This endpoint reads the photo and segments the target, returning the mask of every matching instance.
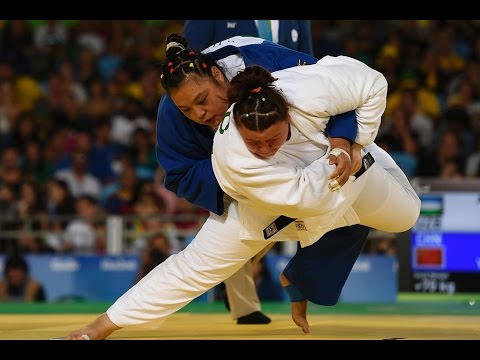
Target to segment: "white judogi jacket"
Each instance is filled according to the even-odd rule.
[[[343,56],[336,57],[326,56],[313,65],[300,66],[279,71],[272,74],[277,80],[275,85],[292,105],[289,111],[291,118],[291,137],[272,158],[264,159],[258,158],[247,149],[233,121],[232,106],[227,113],[214,138],[212,164],[215,175],[224,192],[238,201],[241,226],[240,239],[245,240],[263,240],[263,229],[281,214],[298,219],[272,237],[271,241],[299,240],[302,247],[312,244],[327,232],[335,228],[359,223],[358,217],[351,207],[368,178],[368,171],[356,180],[352,177],[339,191],[331,192],[328,188],[328,176],[334,169],[334,165],[328,165],[328,155],[330,145],[324,131],[330,116],[356,109],[358,128],[357,142],[364,146],[373,143],[386,105],[387,83],[383,75],[354,59]]]

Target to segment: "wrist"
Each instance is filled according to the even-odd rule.
[[[336,147],[332,149],[331,148],[329,155],[333,155],[337,157],[342,153],[346,155],[351,162],[351,157],[349,152],[346,150],[340,147]]]
[[[330,137],[329,140],[331,148],[340,148],[350,153],[352,145],[352,143],[347,139],[339,137],[334,138]]]

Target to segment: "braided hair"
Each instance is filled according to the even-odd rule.
[[[163,62],[161,68],[161,85],[167,93],[172,89],[178,88],[183,81],[191,74],[195,74],[201,77],[209,77],[213,79],[213,76],[211,70],[212,66],[217,66],[214,60],[209,56],[197,51],[193,50],[187,48],[188,42],[185,38],[177,34],[170,34],[166,40],[166,57]]]
[[[285,97],[277,90],[275,89],[273,84],[277,79],[273,77],[269,71],[259,66],[255,65],[246,68],[240,72],[231,80],[228,92],[228,98],[231,103],[235,103],[233,110],[234,121],[238,128],[242,125],[246,128],[253,131],[263,131],[278,122],[285,121],[288,117],[288,110],[289,104]]]

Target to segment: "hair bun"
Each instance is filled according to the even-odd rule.
[[[187,48],[188,45],[188,41],[183,37],[179,35],[174,33],[167,36],[166,43],[166,55],[167,57],[171,57],[176,55]]]

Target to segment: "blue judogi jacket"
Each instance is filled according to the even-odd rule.
[[[210,127],[196,123],[185,117],[166,93],[162,98],[158,106],[156,133],[157,140],[156,149],[157,158],[165,173],[165,187],[179,196],[198,206],[220,215],[224,212],[223,193],[216,180],[211,163],[211,157],[214,133]],[[317,59],[310,55],[295,51],[266,40],[261,43],[237,45],[233,42],[226,41],[214,51],[207,53],[216,61],[220,60],[233,54],[241,54],[246,66],[259,65],[267,69],[271,72],[299,65],[316,63]],[[357,133],[355,111],[330,118],[327,135],[334,137],[342,137],[354,141]]]

